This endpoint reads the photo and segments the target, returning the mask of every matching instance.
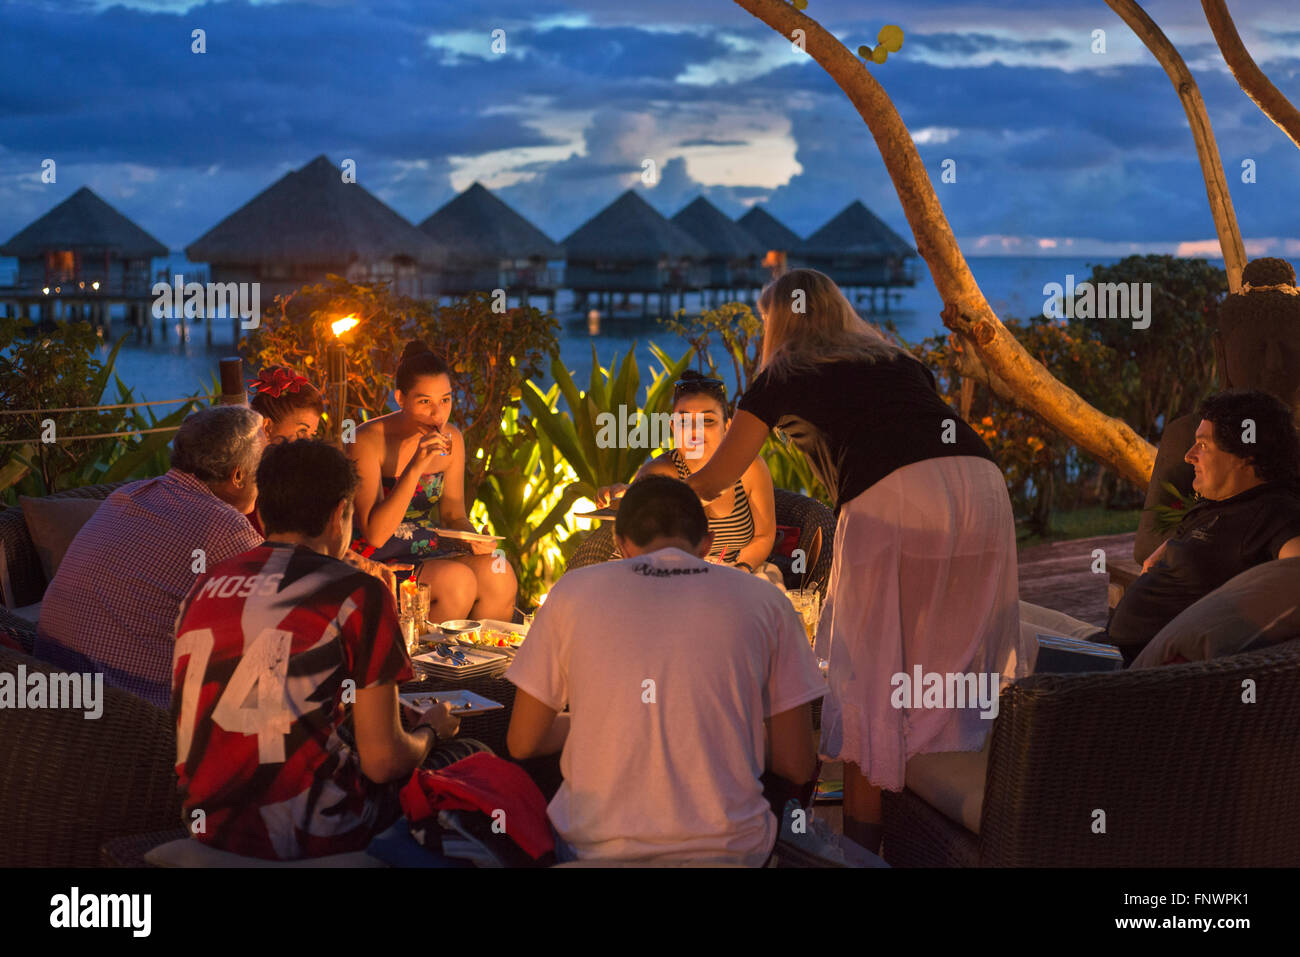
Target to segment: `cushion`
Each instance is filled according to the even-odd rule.
[[[798,545],[802,532],[802,527],[777,525],[773,546],[771,554],[776,555],[781,555],[787,558],[792,558],[794,550]]]
[[[56,571],[73,539],[103,501],[99,499],[73,498],[36,498],[18,496],[25,522],[41,564],[47,583],[53,580]]]
[[[992,736],[990,732],[981,751],[965,752],[941,752],[913,755],[907,762],[905,774],[905,787],[950,819],[962,825],[974,834],[979,834],[990,744]]]
[[[1242,572],[1183,611],[1158,632],[1133,662],[1132,668],[1153,667],[1182,660],[1201,661],[1274,645],[1300,636],[1300,558],[1288,558],[1267,562]]]
[[[155,867],[178,868],[227,868],[231,867],[276,868],[380,867],[385,867],[385,863],[363,851],[288,861],[274,861],[239,855],[209,846],[198,840],[186,837],[171,841],[154,848],[144,855],[144,860]]]
[[[40,613],[43,601],[34,604],[10,609],[11,613],[16,616],[35,625],[39,622]]]

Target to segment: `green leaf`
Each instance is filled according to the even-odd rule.
[[[674,362],[654,343],[650,343],[650,350],[665,370],[657,375],[652,385],[648,388],[645,406],[647,410],[665,412],[671,408],[671,391],[674,384],[686,369],[694,355],[694,348],[690,349]]]
[[[571,485],[564,490],[560,500],[542,519],[533,529],[525,539],[521,551],[531,550],[542,538],[553,533],[558,525],[564,520],[573,504],[585,494],[580,485]]]
[[[132,477],[151,458],[167,447],[175,432],[157,432],[141,436],[136,444],[118,457],[104,473],[100,480],[105,483],[123,481]],[[190,411],[191,403],[183,405],[158,422],[157,428],[177,428]]]
[[[5,490],[16,484],[31,472],[32,468],[30,460],[34,450],[33,444],[18,445],[15,452],[11,453],[11,459],[0,470],[0,490]]]
[[[545,397],[531,381],[526,381],[520,389],[523,399],[528,406],[536,428],[548,438],[567,460],[579,476],[589,476],[592,470],[582,451],[573,424],[567,417],[551,408]]]

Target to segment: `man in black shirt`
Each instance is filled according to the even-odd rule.
[[[1185,516],[1170,538],[1146,559],[1142,574],[1127,591],[1114,611],[1106,633],[1091,639],[1117,644],[1129,664],[1160,629],[1190,605],[1244,570],[1274,559],[1300,556],[1300,442],[1289,407],[1273,396],[1260,392],[1229,391],[1212,396],[1203,403],[1194,443],[1184,458],[1194,469],[1193,487],[1201,499]]]

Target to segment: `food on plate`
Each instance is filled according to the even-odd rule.
[[[524,635],[514,631],[509,631],[485,626],[481,631],[479,643],[491,647],[518,648],[524,639]]]

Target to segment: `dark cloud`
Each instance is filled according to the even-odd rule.
[[[812,62],[787,61],[759,75],[711,85],[675,82],[688,69],[762,56],[787,43],[736,5],[669,0],[644,9],[621,0],[337,3],[254,4],[238,0],[188,8],[8,2],[0,10],[0,240],[86,183],[173,247],[185,244],[282,175],[320,153],[357,160],[361,182],[415,222],[453,196],[452,177],[468,157],[569,142],[549,120],[551,109],[589,115],[578,153],[552,162],[524,157],[511,166],[523,179],[497,192],[558,239],[631,186],[667,215],[701,194],[733,216],[757,200],[805,236],[858,197],[904,236],[910,235],[884,164],[863,121],[829,77]],[[1061,0],[930,0],[898,16],[908,33],[904,51],[875,72],[920,143],[918,149],[958,235],[1029,234],[1159,242],[1211,237],[1213,228],[1188,124],[1168,78],[1150,57],[1132,66],[1099,57],[1094,68],[1062,70],[1071,42],[1049,33],[1061,26],[1126,30],[1112,13]],[[1197,77],[1213,119],[1242,229],[1249,236],[1291,236],[1300,183],[1300,155],[1223,71],[1197,69]],[[740,113],[790,127],[801,172],[779,187],[701,185],[674,150],[695,147],[734,148],[753,132],[726,118]],[[848,38],[869,42],[884,21],[847,0],[817,0],[816,16]],[[1145,6],[1160,25],[1204,29],[1200,5],[1154,0]],[[1266,61],[1272,80],[1288,90],[1300,81],[1300,58]],[[1214,44],[1199,39],[1180,47],[1188,60],[1217,60]],[[42,187],[33,176],[46,156],[59,160],[59,183]],[[1261,0],[1251,16],[1283,18],[1293,0]],[[991,53],[1023,65],[962,66],[969,57]],[[639,180],[643,159],[655,158],[660,179],[652,189]],[[1240,183],[1240,162],[1249,156],[1257,164],[1257,184]],[[490,54],[491,31],[506,29],[509,53]],[[958,183],[938,182],[943,159],[957,161]],[[207,31],[207,54],[189,52],[194,28]],[[1288,43],[1300,35],[1270,33]]]

